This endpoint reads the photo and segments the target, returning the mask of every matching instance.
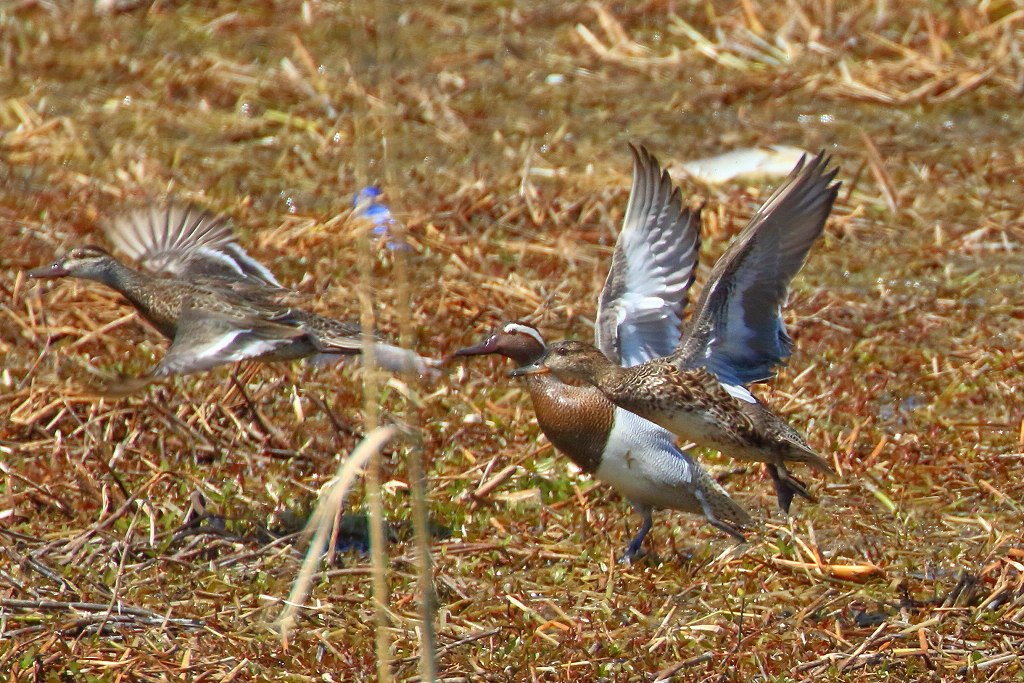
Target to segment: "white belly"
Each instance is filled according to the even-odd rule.
[[[694,493],[698,480],[696,469],[700,467],[691,457],[678,449],[671,434],[655,424],[621,408],[616,408],[614,422],[600,466],[593,476],[614,487],[623,497],[639,505],[680,510],[700,514],[704,510]]]

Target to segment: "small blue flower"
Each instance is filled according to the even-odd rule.
[[[356,215],[362,215],[370,219],[373,224],[373,234],[377,236],[387,238],[396,222],[387,206],[377,200],[383,192],[376,186],[367,186],[353,196],[352,205],[356,211]],[[387,247],[392,250],[409,248],[406,244],[398,240],[389,239],[386,243]]]

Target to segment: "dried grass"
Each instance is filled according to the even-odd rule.
[[[300,1],[259,5],[135,3],[103,16],[90,4],[18,3],[0,8],[0,145],[6,189],[0,200],[0,528],[0,668],[8,680],[361,680],[388,671],[400,681],[420,678],[431,610],[413,525],[418,457],[427,473],[438,676],[454,680],[1009,680],[1024,672],[1024,583],[1021,385],[1024,216],[1019,205],[1022,12],[1014,3],[670,3],[654,0],[629,7],[589,2],[402,6]],[[109,388],[150,368],[166,345],[108,292],[83,284],[38,285],[21,274],[69,244],[100,240],[96,222],[126,202],[172,193],[234,216],[246,246],[319,309],[342,318],[373,314],[380,330],[437,356],[474,341],[499,319],[528,318],[552,335],[589,336],[594,304],[629,187],[625,141],[644,141],[667,163],[745,145],[778,143],[832,148],[845,186],[827,234],[798,279],[789,310],[798,353],[764,396],[833,457],[841,478],[815,486],[820,500],[781,520],[760,472],[705,456],[727,488],[765,524],[740,548],[683,514],[659,513],[647,560],[629,567],[614,563],[634,521],[613,493],[573,474],[539,434],[526,396],[497,360],[451,365],[436,384],[380,377],[356,365],[241,367],[159,384],[119,398]],[[338,464],[372,428],[375,405],[382,421],[417,426],[420,443],[382,452],[379,489],[389,543],[380,609],[375,616],[370,560],[344,551],[319,577],[287,643],[274,628],[306,549],[295,531]],[[695,203],[705,201],[707,264],[743,224],[769,187],[703,188],[680,181]],[[367,180],[380,182],[407,231],[408,255],[362,240],[348,199]]]

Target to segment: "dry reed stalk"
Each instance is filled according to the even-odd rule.
[[[405,449],[412,500],[412,517],[416,554],[417,589],[419,594],[418,609],[421,624],[418,630],[420,649],[419,658],[420,682],[431,683],[437,679],[436,615],[438,604],[434,583],[426,473],[423,464],[423,449],[419,415],[422,405],[416,387],[419,381],[415,369],[410,366],[403,372],[405,402],[405,425],[411,435]],[[378,117],[382,151],[384,187],[393,188],[398,186],[389,146],[394,125],[395,105],[391,86],[392,74],[392,57],[396,50],[401,52],[400,39],[401,33],[393,4],[384,0],[376,0],[376,17],[378,26],[385,28],[377,34],[377,91],[384,105]],[[396,305],[399,329],[399,345],[413,349],[414,340],[411,310],[413,293],[409,273],[409,234],[405,220],[396,219],[387,227],[390,233],[387,237],[400,247],[394,251],[393,269],[396,280]]]
[[[336,540],[338,521],[336,511],[344,508],[347,495],[356,480],[363,472],[367,462],[380,453],[384,446],[394,438],[399,430],[393,426],[373,428],[348,457],[342,460],[332,480],[324,487],[306,526],[306,533],[310,535],[308,547],[299,572],[294,582],[285,607],[277,621],[277,625],[284,639],[288,638],[295,624],[295,616],[309,594],[309,589],[318,564],[322,561],[329,542],[333,544]]]
[[[377,659],[377,681],[388,683],[393,677],[388,630],[392,627],[388,609],[387,552],[384,509],[381,494],[381,457],[378,451],[369,460],[365,478],[365,495],[368,512],[374,610],[375,614],[375,647]],[[364,418],[368,429],[377,429],[380,419],[379,395],[381,380],[381,373],[375,361],[373,331],[375,327],[371,249],[372,222],[364,216],[355,218],[358,226],[356,244],[359,281],[356,290],[360,305],[360,319],[363,331],[362,360],[363,364]],[[353,138],[356,142],[355,175],[357,186],[364,187],[367,182],[370,133],[363,122],[371,114],[367,109],[355,114],[352,122]],[[366,38],[361,31],[353,28],[354,45]],[[340,522],[341,509],[337,509],[336,524]]]

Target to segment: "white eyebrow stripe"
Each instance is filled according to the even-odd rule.
[[[536,329],[526,325],[512,322],[505,325],[502,329],[503,332],[510,333],[518,333],[527,334],[540,344],[541,346],[546,348],[546,344],[543,338]]]

